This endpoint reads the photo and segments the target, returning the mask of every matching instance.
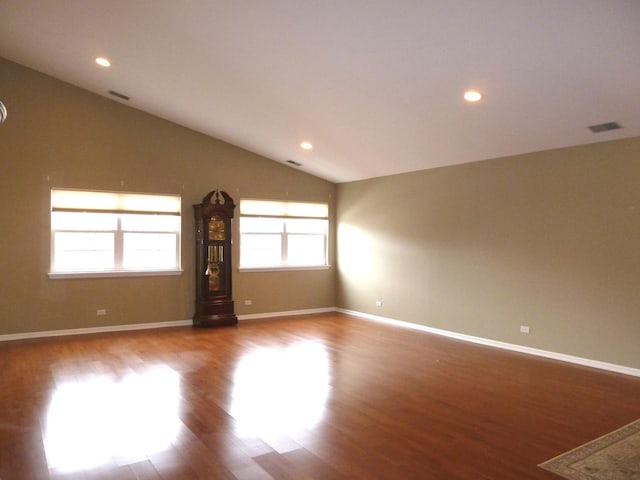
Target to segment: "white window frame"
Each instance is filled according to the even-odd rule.
[[[54,188],[51,191],[51,241],[49,278],[55,279],[64,278],[89,278],[137,276],[180,275],[183,271],[181,267],[181,197],[177,195],[98,191]],[[56,269],[56,247],[55,242],[56,234],[61,232],[80,233],[113,233],[113,267],[105,268],[70,269],[60,268]],[[175,235],[176,241],[175,264],[167,267],[133,268],[123,266],[124,250],[124,236],[128,233],[161,234]],[[102,214],[109,215],[112,221],[115,215],[115,228],[103,229],[56,228],[54,218],[57,212],[67,212],[73,214]],[[178,218],[175,228],[161,230],[151,229],[125,229],[122,224],[124,219],[133,215],[147,215],[174,216]]]
[[[240,227],[239,272],[267,271],[298,270],[324,270],[330,268],[329,261],[329,225],[328,204],[324,203],[277,201],[250,199],[240,199]],[[280,235],[280,264],[261,265],[244,264],[243,259],[243,248],[242,243],[243,229],[242,224],[243,218],[267,218],[282,221],[282,230],[277,233],[255,232],[251,235]],[[298,264],[290,265],[288,261],[289,253],[289,235],[304,235],[303,233],[287,232],[287,221],[292,219],[311,220],[320,220],[325,222],[323,262],[319,264]]]

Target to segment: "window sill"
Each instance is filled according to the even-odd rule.
[[[166,276],[174,276],[181,275],[184,271],[181,269],[170,269],[166,270],[137,270],[115,271],[80,271],[58,272],[49,272],[47,276],[51,279],[64,279],[99,278],[126,277]]]
[[[288,271],[304,271],[323,270],[327,270],[332,267],[329,265],[322,265],[318,266],[280,266],[258,267],[241,267],[237,270],[241,273],[254,272],[265,272]]]

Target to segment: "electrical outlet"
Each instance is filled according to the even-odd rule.
[[[520,332],[525,334],[529,334],[530,332],[530,327],[528,326],[523,326],[525,325],[521,326],[520,327]]]
[[[381,307],[383,303],[382,300],[376,300],[375,304],[377,307]]]
[[[248,300],[244,300],[244,305],[248,305],[246,306],[252,305],[252,300],[250,299],[246,299]]]
[[[96,315],[99,316],[103,316],[107,315],[107,310],[105,309],[99,309],[96,311]]]

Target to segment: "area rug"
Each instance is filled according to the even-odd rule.
[[[640,419],[639,419],[617,430],[545,462],[540,464],[540,467],[570,480],[640,480]]]

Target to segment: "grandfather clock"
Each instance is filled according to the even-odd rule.
[[[193,318],[193,325],[197,327],[207,327],[237,324],[237,317],[234,312],[234,303],[232,299],[232,221],[235,205],[232,199],[225,191],[213,190],[204,197],[202,203],[193,205],[196,228],[196,297],[195,314]]]

